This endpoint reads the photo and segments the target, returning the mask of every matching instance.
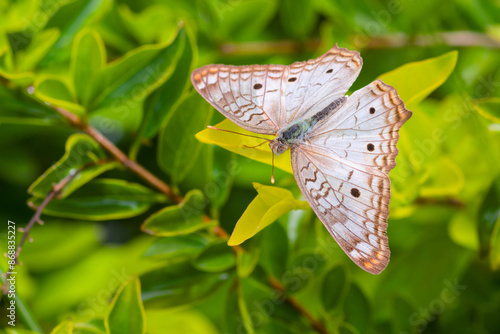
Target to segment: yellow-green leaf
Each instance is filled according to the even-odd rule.
[[[72,94],[66,83],[55,77],[45,76],[41,76],[34,82],[34,93],[36,97],[57,107],[60,107],[73,113],[79,116],[83,115],[85,111],[84,107],[74,103]]]
[[[490,257],[489,255],[491,269],[496,270],[500,269],[500,218],[498,218],[493,229],[490,242]]]
[[[106,154],[97,142],[89,136],[84,134],[74,134],[68,138],[65,147],[65,153],[63,157],[40,176],[28,189],[28,193],[34,196],[43,198],[52,190],[54,185],[78,171],[78,175],[72,178],[70,182],[58,193],[58,198],[65,198],[74,191],[99,175],[119,165],[115,162],[105,162]]]
[[[196,138],[203,143],[214,144],[224,148],[232,152],[242,155],[251,159],[271,165],[272,163],[272,153],[266,140],[274,139],[274,136],[256,134],[252,132],[243,129],[228,120],[225,120],[215,126],[217,128],[234,131],[243,135],[210,129],[206,129],[196,134]],[[292,173],[291,164],[290,151],[288,150],[283,154],[274,158],[274,166],[288,172]],[[262,139],[245,136],[248,135],[262,137]],[[254,147],[260,144],[262,146]]]
[[[500,123],[500,98],[488,98],[476,100],[473,103],[475,110],[484,117],[496,123]]]
[[[455,67],[458,55],[458,51],[452,51],[440,56],[420,61],[406,64],[394,70],[384,74],[378,78],[393,86],[397,89],[399,95],[405,103],[408,108],[417,104],[430,94],[438,87],[445,82]]]
[[[295,199],[290,191],[286,189],[270,186],[265,186],[254,182],[254,186],[258,193],[254,200],[249,205],[237,223],[233,232],[228,242],[230,246],[238,245],[250,238],[280,217],[292,210],[296,210],[301,209],[305,210],[309,208],[307,202]]]
[[[146,332],[146,324],[144,307],[140,297],[141,293],[141,289],[139,280],[137,277],[133,277],[122,284],[122,285],[118,290],[112,301],[105,320],[105,326],[108,334],[138,334]]]
[[[104,67],[106,63],[106,52],[104,44],[100,36],[96,31],[89,29],[81,30],[76,37],[73,46],[71,58],[71,70],[74,90],[77,98],[82,105],[87,105],[88,103],[91,85],[93,79]]]
[[[55,327],[51,332],[51,334],[72,334],[73,332],[74,326],[73,322],[69,321],[64,321]]]

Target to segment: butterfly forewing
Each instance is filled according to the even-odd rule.
[[[307,118],[318,112],[328,105],[337,98],[344,96],[359,74],[362,66],[362,60],[358,52],[348,50],[344,48],[340,48],[336,45],[326,53],[318,58],[303,62],[297,62],[289,66],[290,70],[285,91],[286,112],[285,119],[281,123],[288,124],[295,120]]]
[[[228,66],[224,65],[208,65],[193,71],[192,80],[194,86],[203,97],[208,101],[219,111],[229,119],[244,129],[261,134],[276,134],[281,127],[279,116],[285,112],[285,104],[282,92],[288,72],[288,67],[279,65]]]

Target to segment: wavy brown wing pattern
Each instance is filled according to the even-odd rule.
[[[390,253],[386,232],[390,197],[390,180],[387,173],[394,167],[397,152],[396,144],[399,136],[398,132],[403,123],[411,117],[411,112],[405,108],[395,89],[379,80],[376,81],[352,94],[338,112],[316,128],[304,144],[292,149],[292,165],[296,180],[302,192],[321,221],[348,256],[361,268],[373,274],[377,274],[384,270],[389,261]]]
[[[339,48],[335,43],[335,46],[318,58],[302,62],[297,62],[289,66],[290,70],[285,91],[286,113],[285,118],[281,120],[281,124],[289,124],[295,120],[308,118],[320,111],[338,98],[344,96],[359,74],[361,70],[363,62],[358,52],[348,50],[344,48]]]
[[[285,112],[285,104],[282,89],[285,83],[288,70],[287,66],[276,65],[228,66],[224,65],[208,65],[193,71],[192,80],[194,86],[203,97],[225,116],[242,128],[256,133],[267,134],[276,134],[279,130],[279,115]]]
[[[361,69],[362,60],[358,52],[350,51],[344,48],[335,47],[316,59],[294,63],[289,66],[279,65],[259,65],[243,66],[207,65],[194,71],[191,76],[192,82],[197,91],[220,112],[233,122],[245,129],[253,132],[265,134],[275,134],[294,120],[306,118],[311,116],[325,107],[335,99],[344,95],[357,77]]]

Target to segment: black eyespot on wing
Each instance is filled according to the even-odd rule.
[[[296,77],[292,77],[288,79],[288,82],[294,82],[298,79]]]
[[[333,69],[330,69],[325,72],[327,73],[332,73],[333,71]]]
[[[360,193],[359,189],[355,188],[352,188],[350,192],[352,196],[356,197],[357,199],[360,195]]]
[[[374,151],[374,144],[370,143],[367,145],[368,152],[369,151]]]
[[[370,114],[374,114],[375,112],[375,108],[373,107],[372,106],[369,110]]]
[[[261,89],[263,87],[262,84],[258,83],[254,85],[253,88],[256,89]]]

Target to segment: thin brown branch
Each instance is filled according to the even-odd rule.
[[[93,138],[118,161],[137,175],[154,187],[169,197],[174,203],[182,203],[183,197],[174,193],[170,187],[146,169],[136,162],[132,160],[96,129],[87,124],[83,124],[81,120],[77,116],[62,108],[55,107],[56,110],[74,126],[84,131]],[[214,229],[215,234],[224,239],[230,238],[226,231],[217,225]],[[233,246],[234,252],[244,252],[243,248],[239,246]],[[210,221],[209,217],[204,216],[204,221],[208,223]]]
[[[92,137],[106,150],[117,160],[121,162],[122,164],[151,185],[170,198],[174,203],[180,203],[183,198],[173,192],[171,188],[161,180],[146,169],[136,162],[130,159],[116,146],[97,130],[88,124],[83,124],[77,116],[61,108],[54,108],[74,126],[83,130]]]
[[[324,324],[315,319],[313,315],[309,311],[305,309],[299,301],[294,298],[290,296],[286,296],[285,302],[286,302],[296,310],[307,319],[313,329],[317,332],[321,334],[329,334]],[[285,289],[281,283],[271,276],[267,278],[271,286],[285,295]]]
[[[445,45],[455,47],[471,47],[500,48],[500,41],[494,39],[485,34],[469,31],[452,31],[433,34],[409,36],[403,33],[394,34],[370,37],[365,47],[374,49],[385,48],[400,48],[410,46],[424,47]]]
[[[85,132],[91,136],[105,149],[115,158],[141,178],[169,197],[174,203],[180,203],[183,198],[173,192],[171,188],[165,183],[146,169],[136,162],[130,159],[117,147],[96,129],[88,125],[81,127]]]
[[[47,195],[37,209],[25,228],[18,230],[24,232],[22,237],[16,249],[14,256],[14,266],[21,263],[18,260],[18,259],[23,246],[26,240],[30,240],[29,238],[29,234],[32,228],[37,222],[43,224],[42,220],[40,218],[42,213],[45,208],[59,193],[70,181],[84,169],[88,166],[85,166],[71,174],[67,176],[56,184],[54,184],[51,191]],[[8,280],[11,276],[12,271],[13,270],[9,269],[6,274],[6,281],[2,286],[2,290],[5,295],[8,290]]]
[[[480,47],[500,49],[500,41],[499,41],[485,34],[471,31],[451,31],[432,34],[410,36],[403,33],[398,33],[375,36],[371,36],[367,34],[361,34],[352,36],[352,42],[353,46],[359,49],[364,48],[369,49],[402,48],[410,46],[425,47],[440,46],[445,45],[453,47]],[[270,41],[262,41],[238,43],[224,43],[220,47],[222,53],[233,56],[241,56],[258,55],[263,56],[281,54],[294,54],[300,52],[311,52],[316,51],[321,44],[320,39],[311,39],[303,42],[290,40]]]

